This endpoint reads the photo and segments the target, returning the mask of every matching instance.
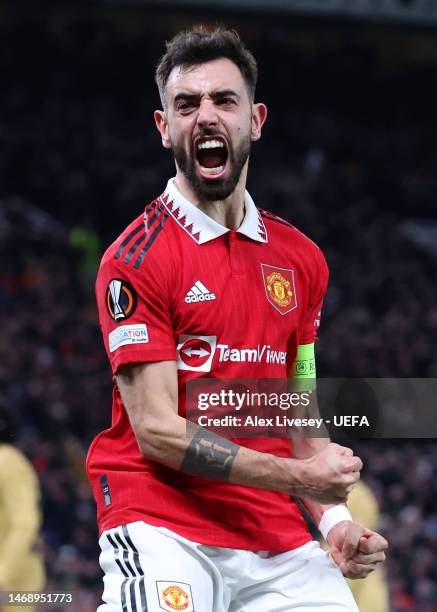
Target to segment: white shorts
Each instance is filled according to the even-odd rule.
[[[167,529],[154,527],[140,521],[102,532],[99,542],[101,547],[100,564],[104,572],[103,604],[98,608],[98,612],[158,612],[165,611],[204,612],[286,612],[290,611],[359,612],[351,592],[338,567],[320,547],[317,542],[312,541],[296,549],[269,557],[267,553],[207,546],[192,542]]]

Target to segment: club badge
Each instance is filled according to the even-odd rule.
[[[265,264],[261,264],[261,268],[266,295],[267,299],[274,308],[283,315],[293,310],[297,307],[297,300],[294,276],[294,270],[275,267]]]
[[[159,597],[160,608],[169,612],[175,611],[194,612],[190,585],[186,583],[174,583],[166,581],[156,581]]]

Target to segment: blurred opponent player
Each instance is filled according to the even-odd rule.
[[[41,522],[39,483],[34,469],[26,457],[13,445],[14,437],[12,421],[7,409],[0,404],[0,591],[41,591],[45,583],[45,572],[42,558],[38,548],[38,534]],[[17,605],[0,607],[3,612],[20,609],[24,612],[33,612],[34,606]]]
[[[365,580],[356,580],[350,581],[349,585],[359,608],[360,612],[388,612],[390,610],[388,588],[382,565],[380,566]],[[378,502],[370,487],[361,480],[356,484],[348,500],[349,509],[354,520],[359,523],[364,524],[371,529],[377,529],[380,515]]]
[[[293,441],[272,438],[224,439],[186,421],[186,383],[195,378],[285,378],[297,360],[299,372],[313,362],[315,334],[329,273],[320,248],[288,223],[257,208],[245,189],[251,143],[259,139],[268,112],[264,104],[253,102],[258,69],[252,55],[243,47],[236,33],[219,29],[211,33],[199,29],[178,34],[168,45],[155,74],[163,107],[154,117],[164,147],[173,151],[177,175],[116,240],[103,257],[96,285],[100,321],[105,345],[114,375],[112,426],[94,439],[86,463],[97,503],[105,587],[100,612],[180,610],[202,612],[337,611],[358,610],[343,576],[364,577],[384,559],[387,544],[381,536],[353,522],[344,504],[363,464],[351,450],[321,439]],[[333,561],[311,537],[294,498],[301,498],[330,544]]]

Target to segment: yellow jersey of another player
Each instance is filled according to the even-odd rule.
[[[7,591],[16,590],[28,590],[39,591],[44,588],[45,574],[41,553],[37,550],[38,534],[41,523],[41,515],[39,507],[40,490],[38,480],[33,467],[26,457],[19,450],[7,443],[0,443],[0,588]],[[30,606],[19,610],[31,610]]]
[[[388,591],[382,567],[378,567],[377,569],[364,579],[354,580],[347,580],[356,601],[360,612],[388,612],[389,608],[389,604]],[[364,527],[373,530],[377,528],[379,520],[379,510],[377,501],[374,495],[368,486],[360,480],[354,487],[348,499],[348,507],[354,520]]]

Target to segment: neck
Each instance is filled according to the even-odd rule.
[[[174,183],[179,192],[186,198],[215,221],[221,225],[229,229],[236,230],[241,224],[244,218],[245,210],[244,202],[247,174],[247,162],[241,173],[240,178],[233,192],[224,200],[211,201],[202,198],[194,191],[182,172],[177,167],[177,172]]]

